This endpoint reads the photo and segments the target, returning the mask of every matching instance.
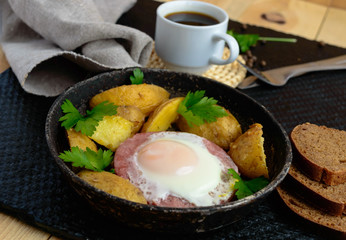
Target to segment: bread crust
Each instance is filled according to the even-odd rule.
[[[308,220],[317,224],[334,230],[340,232],[345,236],[346,230],[346,216],[344,215],[336,216],[330,215],[314,207],[307,203],[301,198],[290,191],[285,187],[286,186],[282,184],[276,189],[281,198],[288,207],[294,212],[300,216]]]
[[[295,156],[295,163],[297,167],[313,180],[317,181],[321,181],[328,185],[336,185],[346,183],[346,161],[345,157],[346,145],[346,132],[344,131],[308,123],[304,123],[295,127],[291,132],[290,136]]]
[[[311,204],[324,211],[332,215],[339,216],[346,213],[346,206],[345,208],[346,200],[346,184],[342,184],[335,186],[329,186],[323,183],[316,182],[312,180],[306,176],[301,172],[292,164],[291,167],[285,180],[285,184],[289,185],[291,189],[298,193],[298,195],[306,200]]]
[[[346,234],[346,168],[345,156],[346,146],[346,132],[339,130],[316,125],[308,123],[304,123],[295,127],[291,132],[290,136],[293,148],[293,162],[285,179],[277,189],[280,196],[286,205],[294,212],[304,218],[315,223]]]

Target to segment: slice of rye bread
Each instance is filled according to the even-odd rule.
[[[346,131],[339,130],[309,123],[305,123],[295,127],[292,131],[290,135],[291,140],[296,157],[295,163],[299,170],[303,171],[307,176],[316,181],[322,181],[328,185],[338,185],[346,182]],[[296,159],[298,155],[300,159]]]
[[[294,212],[300,216],[310,221],[345,234],[346,232],[346,216],[344,215],[336,216],[330,215],[316,208],[305,202],[302,198],[292,193],[292,191],[288,191],[282,183],[281,185],[276,188],[278,193],[286,205]]]
[[[337,185],[335,186],[331,186],[312,180],[308,177],[298,170],[293,163],[290,168],[287,176],[285,179],[285,183],[290,185],[295,191],[299,195],[313,205],[318,208],[330,214],[340,216],[338,215],[346,214],[346,183]]]

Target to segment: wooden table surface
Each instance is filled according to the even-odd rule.
[[[219,6],[228,12],[230,19],[258,26],[261,26],[279,31],[304,37],[308,39],[322,41],[337,46],[346,48],[346,0],[202,0]],[[60,239],[39,229],[28,225],[12,216],[0,212],[0,240],[15,240],[19,239],[32,240],[55,240]],[[279,24],[267,21],[260,17],[262,13],[267,14],[272,12],[279,13],[286,19],[286,24]],[[10,67],[5,55],[0,44],[0,72],[2,72]]]

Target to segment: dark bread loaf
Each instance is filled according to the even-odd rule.
[[[295,159],[296,166],[310,178],[316,181],[322,181],[328,185],[336,185],[346,183],[346,131],[344,131],[308,123],[304,123],[295,127],[292,131],[290,135],[293,147],[296,152],[299,159]]]
[[[288,191],[282,183],[277,189],[280,196],[288,207],[294,212],[304,218],[315,223],[337,231],[344,233],[346,233],[346,216],[344,215],[336,216],[330,215],[312,206],[306,202],[298,196],[292,193],[292,191]]]
[[[346,132],[308,123],[295,126],[290,135],[294,151],[293,163],[284,181],[277,189],[280,196],[288,207],[297,214],[308,220],[324,226],[341,232],[346,233],[346,206],[345,208],[346,196]]]
[[[312,180],[308,177],[298,170],[294,164],[292,164],[285,180],[285,183],[291,186],[292,190],[293,190],[310,203],[316,207],[330,214],[340,216],[338,215],[346,214],[346,206],[345,208],[346,201],[346,183],[337,185],[335,186],[331,186]]]

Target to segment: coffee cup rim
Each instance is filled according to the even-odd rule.
[[[157,17],[159,17],[164,21],[170,24],[185,28],[198,29],[212,28],[220,25],[225,23],[226,21],[228,24],[229,18],[227,12],[221,8],[215,5],[209,3],[197,1],[169,1],[171,2],[166,2],[162,4],[156,9]],[[194,12],[205,14],[207,14],[215,18],[219,21],[219,23],[211,25],[205,26],[199,26],[187,25],[179,23],[177,23],[166,18],[165,16],[179,11],[181,12],[189,11]],[[189,7],[196,6],[196,5],[200,6],[203,8],[211,8],[215,11],[219,11],[223,15],[222,19],[220,19],[220,15],[213,15],[209,12],[193,9],[192,7],[190,10]],[[180,7],[178,6],[183,6],[188,7],[188,9],[182,9],[182,8],[179,10],[174,7]],[[166,11],[165,10],[165,9],[170,9]]]

